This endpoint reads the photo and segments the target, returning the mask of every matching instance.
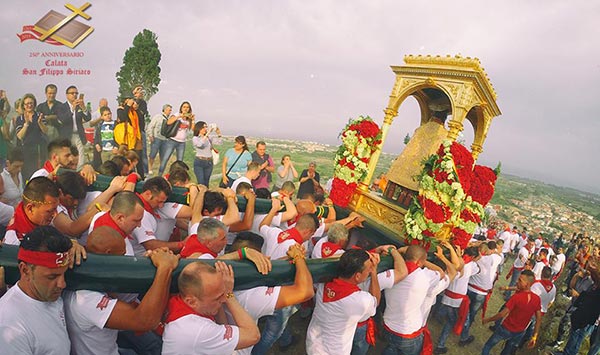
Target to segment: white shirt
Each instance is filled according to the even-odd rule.
[[[4,226],[8,225],[12,218],[14,214],[14,207],[11,206],[7,204],[0,202],[0,225],[4,225]]]
[[[324,288],[325,284],[318,284],[315,299],[315,308],[307,331],[306,340],[306,350],[308,355],[317,354],[321,354],[325,355],[334,354],[350,354],[352,347],[352,342],[358,322],[366,320],[375,314],[377,305],[377,301],[375,297],[368,292],[362,291],[355,292],[341,299],[335,301],[324,303],[323,298]]]
[[[566,258],[564,254],[562,253],[556,255],[557,258],[555,262],[552,266],[553,275],[554,274],[558,274],[560,271],[565,262]]]
[[[127,237],[129,238],[125,238],[126,251],[125,255],[128,256],[134,256],[134,252],[133,247],[131,242],[133,237],[129,236]],[[105,211],[106,212],[99,212],[95,214],[91,221],[90,226],[88,230],[88,236],[94,229],[96,220],[100,217],[107,213],[110,213]]]
[[[499,235],[498,239],[503,240],[504,242],[502,252],[505,253],[509,252],[510,250],[510,246],[512,238],[512,235],[510,231],[504,231]]]
[[[99,191],[88,191],[85,198],[80,202],[77,208],[77,216],[82,216],[86,212],[92,201],[98,197],[102,193]],[[79,239],[79,244],[85,246],[87,243],[88,231],[84,231]]]
[[[543,268],[546,266],[543,262],[539,261],[537,261],[532,271],[534,273],[535,277],[536,280],[540,280]]]
[[[496,277],[497,268],[500,264],[501,260],[500,256],[494,253],[495,254],[486,255],[482,256],[477,262],[480,271],[476,274],[471,277],[469,284],[473,284],[482,289],[487,290],[492,289],[494,281]],[[468,290],[485,296],[488,292],[482,292],[470,286],[469,285]]]
[[[422,328],[425,319],[422,307],[426,299],[427,294],[440,282],[440,277],[439,273],[431,270],[418,268],[411,273],[404,279],[393,286],[392,288],[385,291],[387,306],[384,312],[384,324],[396,333],[405,334],[410,334]]]
[[[19,172],[17,178],[18,184],[15,183],[10,173],[5,169],[4,169],[1,174],[4,184],[4,192],[2,196],[5,200],[7,204],[11,206],[16,207],[21,200],[24,188],[24,184],[21,172]]]
[[[553,285],[552,289],[548,292],[540,282],[535,282],[531,287],[531,291],[539,296],[541,300],[541,312],[546,313],[548,309],[552,302],[554,302],[556,294],[556,287]]]
[[[479,268],[476,262],[472,261],[466,264],[465,264],[462,271],[462,275],[458,274],[452,282],[448,285],[448,290],[461,295],[466,295],[469,281],[471,276],[479,272]],[[441,303],[449,306],[455,308],[459,308],[462,302],[462,299],[454,299],[447,296],[443,295]]]
[[[522,247],[519,251],[517,257],[514,262],[513,266],[516,268],[521,269],[525,267],[525,264],[530,255],[529,251],[526,247]]]
[[[240,177],[233,182],[231,188],[234,192],[236,191],[237,187],[241,182],[245,182],[251,185],[251,181],[248,177],[244,176],[243,176],[241,177]]]
[[[42,168],[33,173],[29,180],[30,180],[37,177],[47,177],[49,176],[49,172],[46,169]]]
[[[230,325],[220,325],[209,319],[195,314],[190,314],[171,322],[166,325],[163,335],[163,340],[162,355],[168,355],[203,354],[208,355],[229,354],[233,353],[239,341],[239,327]]]
[[[281,291],[281,286],[269,287],[263,286],[241,291],[234,291],[235,296],[238,301],[253,319],[257,322],[261,317],[273,314]],[[236,350],[233,354],[240,355],[250,355],[253,346],[247,348]]]
[[[0,351],[4,354],[17,354],[62,355],[70,353],[70,342],[67,330],[63,305],[63,299],[59,297],[57,301],[51,302],[43,302],[33,299],[24,293],[18,285],[10,288],[4,296],[0,298]]]
[[[155,235],[156,239],[164,241],[169,241],[170,238],[176,225],[176,221],[177,215],[181,209],[182,209],[183,205],[177,203],[167,202],[162,207],[156,210],[156,211],[160,218],[155,220],[157,223]]]
[[[289,238],[280,243],[277,242],[278,237],[282,230],[276,227],[272,227],[264,225],[260,229],[260,233],[265,240],[262,251],[264,255],[271,257],[271,260],[275,260],[287,257],[287,252],[292,245],[297,244],[295,240]]]
[[[150,213],[148,211],[144,210],[143,218],[142,218],[140,227],[137,227],[133,230],[132,235],[133,238],[131,242],[135,256],[143,256],[146,251],[145,246],[144,248],[143,243],[147,241],[156,239],[157,221],[155,217]]]
[[[425,326],[431,310],[432,306],[436,303],[437,295],[444,291],[449,286],[450,282],[449,275],[445,274],[444,278],[440,280],[433,288],[429,289],[423,303],[421,307],[423,316],[423,321],[422,326]]]
[[[321,251],[322,251],[322,245],[329,240],[328,239],[327,237],[323,237],[316,243],[314,247],[311,256],[312,260],[313,259],[323,258]],[[328,257],[341,256],[345,251],[342,247]]]
[[[110,297],[105,293],[85,290],[78,291],[65,291],[63,295],[67,326],[71,343],[72,353],[77,354],[108,354],[117,355],[118,351],[117,340],[118,330],[105,328],[105,326],[118,300]]]

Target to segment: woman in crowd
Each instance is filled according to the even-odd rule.
[[[298,177],[298,173],[294,167],[293,163],[290,156],[286,154],[282,157],[281,161],[281,165],[282,166],[278,167],[275,181],[273,191],[279,191],[285,182],[289,181],[294,182]]]
[[[134,150],[139,157],[143,155],[142,133],[145,129],[144,117],[139,110],[138,103],[132,98],[126,98],[117,110],[117,123],[115,127],[115,141],[120,145],[125,144],[129,150]],[[137,173],[143,178],[145,173],[143,166],[143,163],[137,166]],[[129,124],[121,127],[127,128],[127,133],[122,129],[117,127],[122,123]],[[121,136],[125,137],[122,139],[119,137]],[[122,130],[122,133],[117,132]]]
[[[218,127],[214,130],[217,134],[217,138],[211,138],[209,135],[212,129],[210,131],[205,121],[196,122],[193,130],[194,136],[192,140],[196,152],[194,162],[194,172],[198,183],[209,187],[210,176],[211,176],[213,169],[213,159],[212,152],[214,144],[220,144],[221,133]]]
[[[15,123],[17,141],[17,145],[23,149],[23,155],[27,157],[23,167],[23,175],[28,179],[35,171],[41,167],[46,159],[47,153],[47,141],[46,137],[47,127],[46,122],[43,116],[35,111],[37,104],[37,100],[33,94],[29,93],[24,95],[22,100],[23,110],[23,114],[17,117]]]
[[[159,169],[159,177],[163,174],[167,164],[174,150],[176,150],[176,156],[177,160],[183,160],[188,132],[194,128],[195,116],[192,112],[192,108],[190,102],[184,101],[181,105],[177,116],[173,115],[166,121],[168,125],[174,124],[178,124],[178,129],[175,136],[168,138],[165,143],[164,156],[160,157],[161,161]]]
[[[304,199],[306,194],[313,195],[313,196],[317,193],[321,193],[323,190],[320,184],[320,174],[316,170],[316,162],[313,161],[309,163],[308,169],[304,169],[301,174],[299,180],[300,184],[297,195],[298,199]]]
[[[0,201],[8,205],[15,207],[21,201],[24,188],[24,184],[21,172],[24,162],[24,157],[22,152],[19,148],[15,148],[8,153],[6,166],[0,175]]]
[[[252,160],[252,156],[248,149],[245,137],[243,136],[236,136],[234,143],[234,147],[227,150],[222,163],[222,184],[230,187],[235,180],[246,173],[248,165]]]

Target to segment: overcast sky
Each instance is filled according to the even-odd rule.
[[[505,172],[600,193],[598,181],[600,144],[599,134],[600,76],[600,2],[544,0],[526,1],[307,1],[190,1],[94,1],[86,12],[93,18],[87,22],[96,30],[74,50],[53,46],[33,40],[20,43],[16,35],[23,25],[33,24],[51,9],[68,15],[64,1],[4,0],[0,17],[2,56],[0,68],[0,87],[6,89],[11,100],[26,92],[33,92],[42,102],[44,85],[52,81],[59,86],[59,100],[65,101],[64,88],[74,83],[96,107],[99,97],[109,97],[111,107],[116,108],[117,85],[115,74],[121,65],[124,53],[137,33],[146,28],[156,33],[162,54],[160,91],[149,101],[150,113],[158,113],[163,103],[170,103],[177,108],[184,99],[190,101],[198,119],[218,123],[225,134],[301,139],[338,145],[337,136],[349,117],[369,115],[381,124],[395,77],[389,66],[402,64],[406,54],[460,55],[480,58],[498,94],[498,104],[503,114],[493,121],[480,161],[491,166],[501,160]],[[73,51],[85,53],[82,59],[68,59],[69,68],[91,70],[93,75],[74,77],[22,76],[22,69],[44,67],[44,60],[29,57],[30,52]],[[402,138],[416,128],[420,117],[414,100],[410,97],[401,107],[384,150],[395,154],[402,149]],[[472,129],[467,122],[465,136],[468,142],[472,139]]]

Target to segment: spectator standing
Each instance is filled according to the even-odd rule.
[[[145,124],[146,120],[149,116],[148,108],[147,107],[147,103],[144,99],[145,91],[141,85],[137,85],[132,91],[135,100],[138,105],[138,109],[141,114],[140,118]],[[142,153],[138,155],[141,157],[142,164],[144,172],[148,172],[147,143],[146,132],[142,127],[141,131],[142,147]]]
[[[303,199],[306,194],[315,194],[315,187],[320,185],[320,174],[316,170],[316,162],[312,161],[309,165],[308,169],[304,169],[301,174],[299,182],[300,182],[299,190],[297,195],[299,199]]]
[[[159,169],[159,176],[163,174],[169,159],[176,149],[176,156],[177,160],[183,160],[185,151],[185,145],[189,131],[194,128],[195,116],[192,112],[192,108],[190,102],[184,101],[181,105],[177,116],[172,116],[167,120],[167,124],[178,124],[178,129],[176,135],[167,139],[166,139],[164,152],[164,156],[161,156],[161,163]]]
[[[120,134],[115,133],[115,139],[118,144],[123,144],[127,145],[127,148],[135,151],[139,158],[143,153],[142,133],[145,129],[145,123],[141,111],[139,111],[138,103],[131,98],[125,98],[121,106],[117,110],[117,125],[124,122],[124,129],[122,133],[126,133],[123,140],[119,139]],[[138,173],[143,179],[145,175],[145,171],[141,163],[137,168]],[[130,128],[133,132],[128,132]]]
[[[223,159],[221,168],[222,172],[222,183],[229,187],[230,187],[237,178],[241,177],[246,173],[248,165],[252,160],[252,156],[249,152],[245,137],[243,136],[237,136],[234,141],[234,147],[227,150]]]
[[[58,120],[58,115],[63,111],[60,111],[64,108],[64,104],[56,100],[57,86],[53,84],[48,84],[45,88],[46,101],[42,103],[37,106],[36,111],[44,115],[47,123],[48,129],[47,136],[49,141],[59,138],[59,131],[60,123]]]
[[[148,174],[151,175],[153,174],[153,166],[156,157],[158,153],[161,160],[164,155],[165,146],[166,138],[161,133],[161,129],[164,122],[171,116],[172,108],[171,104],[165,104],[162,108],[162,112],[152,117],[152,118],[146,130],[151,146],[149,157],[149,161]]]
[[[0,198],[0,202],[15,207],[21,202],[24,189],[24,184],[21,172],[24,162],[24,157],[22,152],[18,147],[9,152],[6,166],[0,175],[0,184],[3,188]]]
[[[256,143],[256,150],[252,154],[252,161],[258,163],[260,168],[260,172],[259,177],[253,180],[252,184],[255,190],[261,188],[266,188],[268,189],[272,180],[272,174],[275,170],[274,164],[272,158],[266,152],[266,144],[263,140]]]
[[[10,124],[7,119],[10,111],[10,103],[8,99],[4,90],[0,90],[0,169],[4,166],[5,161],[8,151],[8,143],[11,139],[9,132]]]
[[[279,191],[282,187],[284,183],[288,181],[292,182],[298,178],[298,173],[294,167],[293,163],[290,156],[286,154],[282,157],[281,161],[281,165],[277,169],[275,181],[273,191]]]
[[[79,152],[79,159],[77,168],[82,168],[85,159],[84,146],[87,140],[86,139],[83,123],[91,120],[91,114],[86,106],[84,102],[84,95],[79,93],[77,87],[72,85],[67,88],[66,92],[67,98],[67,102],[63,105],[64,109],[62,113],[58,115],[58,120],[61,125],[59,131],[59,135],[65,138],[69,138]]]
[[[194,162],[194,172],[198,183],[209,187],[210,177],[213,170],[213,160],[212,151],[214,150],[213,145],[221,143],[221,132],[218,127],[214,127],[214,131],[218,136],[215,138],[208,135],[213,131],[212,127],[209,129],[205,121],[201,121],[196,122],[193,130],[194,136],[192,139],[193,145],[196,152]]]
[[[23,167],[23,174],[28,177],[32,175],[43,163],[46,159],[46,148],[47,142],[46,138],[47,126],[44,116],[35,111],[36,103],[36,97],[29,93],[24,95],[22,100],[23,106],[23,114],[17,117],[15,123],[18,146],[22,147],[23,153],[27,158]]]

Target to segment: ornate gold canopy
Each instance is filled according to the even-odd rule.
[[[443,139],[456,140],[463,128],[466,118],[474,128],[474,139],[470,149],[476,160],[482,150],[492,119],[501,114],[496,102],[496,93],[478,58],[455,56],[417,56],[409,55],[404,57],[405,65],[391,67],[396,75],[396,80],[392,90],[382,126],[383,146],[386,140],[389,129],[398,113],[398,108],[407,97],[414,96],[421,110],[421,124],[400,156],[394,161],[387,174],[389,182],[383,197],[372,194],[368,190],[381,150],[376,151],[369,164],[369,171],[362,184],[350,203],[350,208],[378,222],[395,234],[402,235],[404,213],[412,198],[418,190],[418,186],[413,177],[421,171],[421,161],[436,151]],[[450,115],[444,126],[444,118],[440,123],[432,118],[436,111],[444,111]]]

